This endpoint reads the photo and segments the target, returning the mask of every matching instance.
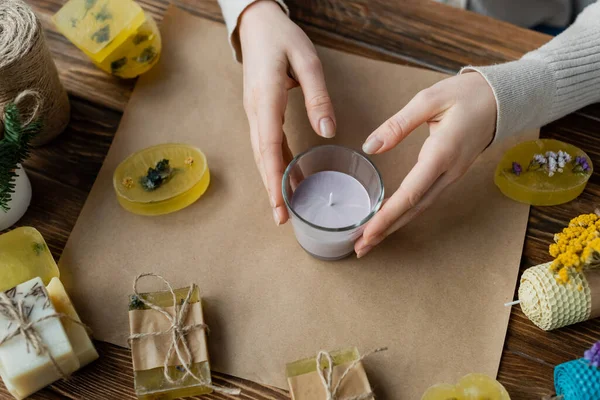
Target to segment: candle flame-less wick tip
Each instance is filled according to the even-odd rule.
[[[333,198],[333,193],[331,192],[330,191],[328,206],[332,206],[333,205],[332,196]]]

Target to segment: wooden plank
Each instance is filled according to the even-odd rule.
[[[289,0],[292,16],[316,43],[372,58],[398,63],[422,66],[453,74],[464,64],[486,64],[514,59],[546,42],[550,37],[488,18],[453,9],[443,5],[419,0],[388,2],[384,0]],[[55,257],[59,257],[107,152],[135,82],[115,79],[97,70],[86,57],[57,32],[50,18],[66,0],[29,0],[42,22],[62,79],[70,94],[73,107],[72,121],[66,132],[50,145],[36,150],[25,165],[34,186],[34,198],[30,210],[19,225],[35,225],[46,238]],[[515,307],[512,312],[499,379],[508,389],[513,399],[533,399],[552,393],[552,370],[555,365],[581,356],[584,349],[600,338],[600,319],[549,333],[539,330]],[[132,378],[129,350],[98,342],[102,359],[74,376],[70,381],[58,383],[36,395],[34,399],[133,399]],[[553,233],[559,231],[575,215],[591,211],[600,198],[600,180],[596,172],[583,195],[575,201],[560,207],[532,208],[522,262],[522,269],[548,260],[547,249]],[[597,127],[600,122],[600,105],[594,105],[543,128],[542,135],[575,143],[584,149],[596,164],[600,166],[600,139],[597,135]],[[216,384],[233,385],[244,388],[243,399],[287,399],[286,392],[215,373]],[[223,22],[216,0],[175,0],[176,4],[196,15]],[[169,2],[165,0],[139,0],[143,7],[160,21]],[[0,386],[0,398],[8,398],[5,389]],[[223,399],[228,397],[214,395],[204,398]]]

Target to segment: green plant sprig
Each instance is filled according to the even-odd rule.
[[[30,150],[30,142],[41,129],[41,124],[39,120],[23,126],[21,119],[21,114],[15,103],[10,103],[5,107],[4,116],[4,136],[0,138],[0,211],[9,212],[9,203],[15,190],[15,184],[17,176],[17,167],[28,158]]]

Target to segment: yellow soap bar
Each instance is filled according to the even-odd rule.
[[[197,148],[183,144],[163,144],[144,149],[128,157],[116,169],[113,178],[113,184],[118,200],[122,207],[133,213],[143,215],[160,215],[177,211],[190,205],[200,198],[208,188],[210,181],[210,173],[205,155]]]
[[[133,78],[149,70],[158,60],[162,47],[160,33],[154,20],[150,15],[146,15],[141,7],[132,0],[69,0],[53,18],[58,30],[81,50],[100,68],[106,72],[122,78]]]
[[[52,278],[59,277],[59,272],[58,267],[52,256],[44,239],[38,230],[31,227],[21,227],[4,234],[0,235],[0,291],[4,291],[37,277],[40,277],[46,286]]]
[[[98,354],[85,328],[82,326],[64,317],[61,321],[72,346],[74,352],[79,359],[80,369],[99,358]],[[61,281],[57,278],[53,278],[47,286],[48,295],[57,312],[66,315],[76,321],[81,322],[81,321]]]
[[[505,196],[517,201],[538,206],[558,205],[571,201],[580,195],[584,189],[593,171],[593,167],[589,156],[579,148],[566,143],[550,139],[541,139],[522,143],[508,150],[497,167],[495,174],[495,183]]]
[[[421,400],[510,400],[510,396],[504,387],[494,379],[486,375],[474,373],[462,377],[456,385],[442,384],[438,384],[431,387],[422,396]]]

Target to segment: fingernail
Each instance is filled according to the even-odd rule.
[[[325,117],[320,120],[319,126],[321,135],[326,138],[333,138],[335,135],[335,125],[333,121],[330,117]]]
[[[357,258],[359,259],[363,257],[373,249],[373,246],[370,246],[370,245],[358,250],[357,254]]]
[[[277,226],[279,226],[281,225],[280,218],[278,214],[277,209],[273,209],[273,217],[275,222]]]
[[[367,140],[364,144],[362,148],[363,151],[368,154],[373,154],[379,150],[383,145],[383,142],[381,141],[376,137],[372,137]]]

